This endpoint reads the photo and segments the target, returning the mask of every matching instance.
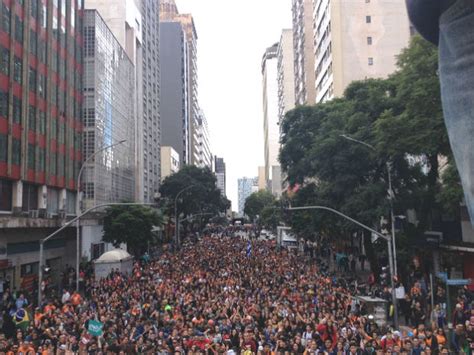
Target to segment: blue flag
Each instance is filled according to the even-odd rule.
[[[249,256],[250,258],[252,251],[252,246],[250,240],[249,240],[247,244],[246,254],[248,258]]]

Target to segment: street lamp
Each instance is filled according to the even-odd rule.
[[[398,275],[397,264],[396,244],[395,221],[395,217],[394,213],[393,204],[394,193],[392,187],[391,167],[391,163],[388,161],[385,163],[387,172],[388,180],[388,196],[390,207],[391,229],[392,238],[393,256],[393,261],[390,261],[393,263],[394,271],[395,275]],[[353,138],[342,133],[341,137],[353,142],[360,144],[374,151],[376,151],[375,147],[367,143]]]
[[[130,206],[141,205],[148,206],[152,206],[155,204],[147,203],[107,203],[94,206],[88,209],[81,214],[79,214],[49,235],[39,241],[40,247],[39,255],[38,288],[38,308],[41,304],[42,300],[42,294],[41,285],[43,280],[44,262],[44,243],[51,239],[64,229],[70,226],[75,222],[76,222],[85,215],[92,211],[103,207],[118,206]]]
[[[111,148],[119,144],[123,144],[127,140],[123,140],[101,148],[93,153],[86,159],[84,161],[79,171],[77,178],[77,182],[76,189],[77,187],[76,204],[76,216],[79,216],[81,209],[80,199],[81,195],[81,177],[83,170],[87,163],[91,160],[98,154],[103,151]],[[79,291],[79,278],[80,256],[80,222],[78,217],[76,224],[76,291]]]
[[[393,259],[392,258],[392,249],[390,241],[392,238],[379,232],[360,222],[346,215],[341,212],[326,206],[304,206],[300,207],[290,207],[286,210],[292,210],[296,211],[301,210],[307,210],[311,209],[324,210],[334,213],[369,231],[374,234],[381,238],[387,242],[387,247],[389,260]],[[390,267],[391,281],[391,291],[392,301],[394,308],[394,325],[398,330],[398,308],[396,298],[394,283],[394,271],[392,263],[389,263]]]

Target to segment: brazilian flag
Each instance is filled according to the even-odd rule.
[[[30,318],[28,313],[24,308],[20,308],[14,313],[13,318],[14,324],[15,322],[16,327],[24,331],[27,330],[28,327],[30,323]]]

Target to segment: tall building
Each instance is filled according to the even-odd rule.
[[[258,169],[258,190],[266,190],[266,186],[265,171],[265,166],[259,166]]]
[[[119,43],[96,10],[85,10],[84,15],[84,82],[83,125],[84,129],[83,138],[83,155],[85,160],[103,147],[125,140],[124,142],[99,153],[95,158],[86,164],[83,173],[83,209],[107,202],[133,201],[135,197],[135,181],[134,176],[135,160],[135,122],[129,118],[135,117],[134,105],[130,101],[130,97],[134,97],[135,89],[134,66]]]
[[[221,191],[221,195],[226,198],[226,165],[223,158],[219,158],[216,156],[214,160],[214,172],[216,176],[217,182],[217,188]]]
[[[0,278],[10,278],[11,286],[20,289],[30,289],[38,275],[39,247],[38,240],[44,238],[55,228],[61,226],[67,217],[75,214],[76,200],[76,180],[81,164],[81,144],[82,124],[80,115],[82,100],[82,29],[83,5],[82,0],[38,1],[20,1],[0,0],[0,238]],[[49,243],[45,243],[45,259],[50,267],[53,282],[58,281],[60,271],[70,260],[74,260],[75,246],[74,230],[67,228]]]
[[[188,125],[189,129],[187,139],[190,143],[188,158],[184,163],[187,164],[199,165],[199,158],[196,152],[199,141],[198,137],[199,123],[198,83],[197,68],[197,42],[198,38],[194,20],[191,14],[180,14],[176,5],[175,0],[162,0],[160,3],[160,23],[172,22],[180,24],[186,36],[187,66],[187,71],[186,75],[187,79],[187,116],[189,121]],[[162,69],[164,71],[168,69],[163,64]],[[178,77],[176,80],[180,80]],[[167,104],[165,101],[163,104]]]
[[[238,179],[238,211],[241,216],[245,215],[244,214],[245,202],[248,197],[253,193],[258,191],[258,177],[252,178],[243,177],[243,178]]]
[[[161,108],[162,145],[173,147],[174,150],[179,153],[182,164],[189,164],[191,153],[191,137],[189,101],[188,78],[188,49],[186,34],[182,26],[179,22],[160,22],[160,50],[161,56],[160,60],[161,70]]]
[[[293,40],[293,33],[291,29],[283,29],[277,52],[278,67],[278,108],[279,124],[282,120],[287,112],[295,107],[295,86]]]
[[[180,167],[180,158],[179,153],[175,151],[172,147],[166,146],[161,146],[161,164],[162,180],[169,176],[173,174],[178,172]]]
[[[309,104],[310,105],[316,103],[315,80],[315,63],[314,50],[313,17],[313,0],[292,0],[292,12],[294,59],[295,91],[296,104],[301,105]],[[340,1],[335,1],[334,3],[340,3]]]
[[[279,127],[279,117],[278,78],[278,43],[266,49],[262,62],[263,90],[263,108],[264,138],[265,177],[267,190],[278,196],[281,194],[281,187],[274,190],[272,179],[276,182],[281,181],[281,177],[277,175],[273,176],[273,173],[278,174],[279,169],[273,167],[279,167],[278,157],[280,145],[279,140],[280,136]]]
[[[147,202],[153,202],[155,195],[158,191],[160,179],[160,141],[161,137],[160,128],[160,83],[159,46],[159,7],[158,0],[85,0],[87,8],[97,10],[126,53],[135,67],[135,95],[133,99],[136,110],[135,124],[136,128],[135,151],[136,151],[135,172],[136,178],[135,195],[137,200]]]
[[[315,73],[316,103],[323,102],[342,95],[346,87],[354,80],[362,80],[368,78],[383,78],[394,72],[396,65],[396,57],[408,43],[410,35],[410,26],[404,2],[387,0],[371,1],[341,1],[315,0],[314,7],[314,13]]]
[[[211,153],[210,142],[210,138],[208,124],[204,112],[200,109],[199,116],[197,123],[197,130],[196,128],[197,136],[197,144],[195,144],[195,151],[197,156],[195,165],[202,168],[207,167],[210,169],[212,168],[212,159],[213,157]]]

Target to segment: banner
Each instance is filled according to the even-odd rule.
[[[102,329],[103,325],[101,322],[94,320],[89,320],[88,325],[88,330],[87,328],[88,333],[89,333],[94,336],[100,336],[103,334],[103,330]]]

